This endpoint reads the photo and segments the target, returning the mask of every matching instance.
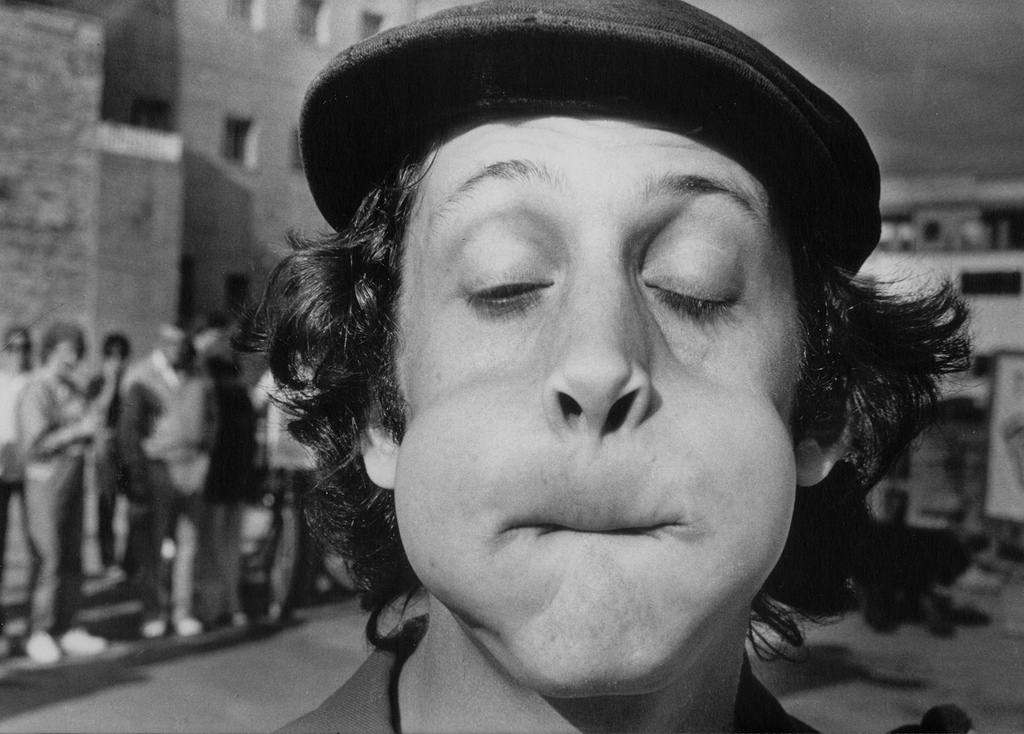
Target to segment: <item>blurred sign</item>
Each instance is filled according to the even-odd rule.
[[[1024,522],[1024,353],[1004,353],[995,355],[989,437],[988,489],[985,506],[986,515],[993,518]]]

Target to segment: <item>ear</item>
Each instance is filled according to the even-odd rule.
[[[370,479],[376,486],[389,490],[394,490],[399,450],[399,446],[384,428],[378,426],[372,426],[364,432],[361,441],[361,452],[365,468]]]
[[[839,460],[846,454],[850,447],[848,432],[844,430],[836,437],[834,433],[828,438],[813,435],[809,435],[800,440],[795,449],[795,456],[797,480],[797,485],[801,487],[808,487],[816,485],[825,479]]]

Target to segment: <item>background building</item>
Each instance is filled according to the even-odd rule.
[[[930,276],[951,278],[971,302],[976,353],[983,357],[998,351],[1024,349],[1024,302],[1021,278],[1024,271],[1024,179],[997,178],[987,179],[970,176],[949,177],[887,178],[883,184],[883,230],[879,249],[868,264],[868,270],[882,277],[908,274],[913,277]]]
[[[197,327],[216,314],[230,316],[259,293],[269,271],[285,251],[288,232],[324,227],[303,180],[296,136],[301,99],[310,80],[339,49],[391,26],[459,3],[452,0],[40,0],[0,3],[0,315],[3,324],[76,317],[96,336],[114,329],[127,332],[139,350],[147,349],[160,322],[178,320]],[[1014,173],[1019,167],[1019,94],[992,94],[981,99],[938,93],[944,89],[1005,89],[1017,75],[998,44],[953,43],[963,32],[976,41],[1013,33],[1023,20],[988,5],[956,21],[922,24],[873,0],[870,7],[844,6],[839,17],[789,0],[765,8],[724,0],[701,0],[699,4],[748,30],[836,94],[864,125],[884,169],[882,246],[866,265],[865,272],[909,289],[936,277],[950,277],[973,305],[976,358],[972,374],[950,386],[943,409],[951,419],[930,434],[892,477],[914,492],[927,512],[949,513],[966,496],[984,495],[988,357],[1001,351],[1024,351],[1024,179]],[[832,32],[840,20],[856,43]],[[965,114],[979,123],[966,132]]]
[[[313,75],[341,48],[415,15],[412,0],[42,0],[0,4],[0,104],[0,314],[3,324],[70,318],[83,322],[94,339],[111,330],[125,331],[140,351],[149,348],[159,323],[176,320],[197,328],[214,315],[232,316],[261,290],[266,275],[286,249],[287,233],[324,227],[303,179],[296,136],[301,99]]]
[[[93,344],[98,333],[115,328],[141,340],[147,340],[159,321],[175,317],[181,218],[181,139],[173,134],[130,129],[100,121],[103,80],[103,26],[95,18],[24,4],[0,4],[0,175],[0,325],[32,324],[37,332],[54,319],[78,321],[89,330]]]
[[[413,4],[407,0],[137,0],[117,3],[102,10],[108,41],[104,65],[103,118],[125,124],[180,133],[183,143],[183,195],[179,314],[185,322],[197,322],[217,312],[231,314],[260,291],[266,275],[284,250],[289,230],[314,230],[324,226],[304,183],[297,145],[298,114],[305,89],[318,70],[341,48],[412,16]]]
[[[980,530],[984,524],[989,440],[991,366],[993,357],[1002,352],[1024,352],[1024,298],[1021,279],[1024,272],[1024,179],[961,176],[888,177],[883,183],[882,201],[884,221],[880,247],[865,264],[865,272],[900,289],[912,289],[939,279],[950,279],[971,304],[972,312],[971,330],[974,341],[974,362],[971,372],[948,384],[937,425],[927,431],[879,490],[896,487],[910,494],[912,521],[918,524],[942,524],[961,518],[972,529]]]

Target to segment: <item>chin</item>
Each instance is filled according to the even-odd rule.
[[[627,552],[617,542],[612,549],[591,543],[559,549],[557,572],[546,561],[533,566],[517,557],[518,580],[506,574],[473,575],[476,583],[444,585],[428,571],[447,566],[427,564],[424,581],[466,633],[509,678],[544,696],[562,698],[616,695],[642,695],[663,689],[695,668],[714,666],[742,651],[749,617],[750,602],[768,570],[754,574],[749,567],[736,575],[734,566],[718,564],[688,543],[681,554]]]
[[[589,614],[578,613],[561,617],[536,619],[524,628],[509,630],[491,645],[484,642],[505,670],[523,685],[545,696],[564,698],[616,695],[640,695],[662,689],[685,672],[689,666],[707,647],[709,636],[717,637],[726,631],[714,629],[715,624],[686,619],[686,614],[661,615],[659,619],[644,615],[604,616],[591,610]]]
[[[561,656],[557,645],[543,654],[533,653],[528,664],[515,671],[521,684],[545,697],[560,698],[581,698],[601,696],[634,695],[646,694],[666,687],[677,674],[673,667],[674,661],[666,658],[664,653],[652,657],[634,655],[626,659],[621,655],[604,656],[593,654],[581,656]]]

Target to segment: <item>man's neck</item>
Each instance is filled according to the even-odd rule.
[[[468,638],[456,620],[433,598],[428,632],[402,670],[398,693],[402,731],[407,733],[422,731],[527,731],[548,732],[607,731],[611,732],[650,731],[731,731],[733,726],[735,703],[743,657],[742,637],[727,650],[702,650],[702,663],[688,666],[684,674],[653,693],[575,698],[547,698],[525,687],[507,675],[493,659]]]

